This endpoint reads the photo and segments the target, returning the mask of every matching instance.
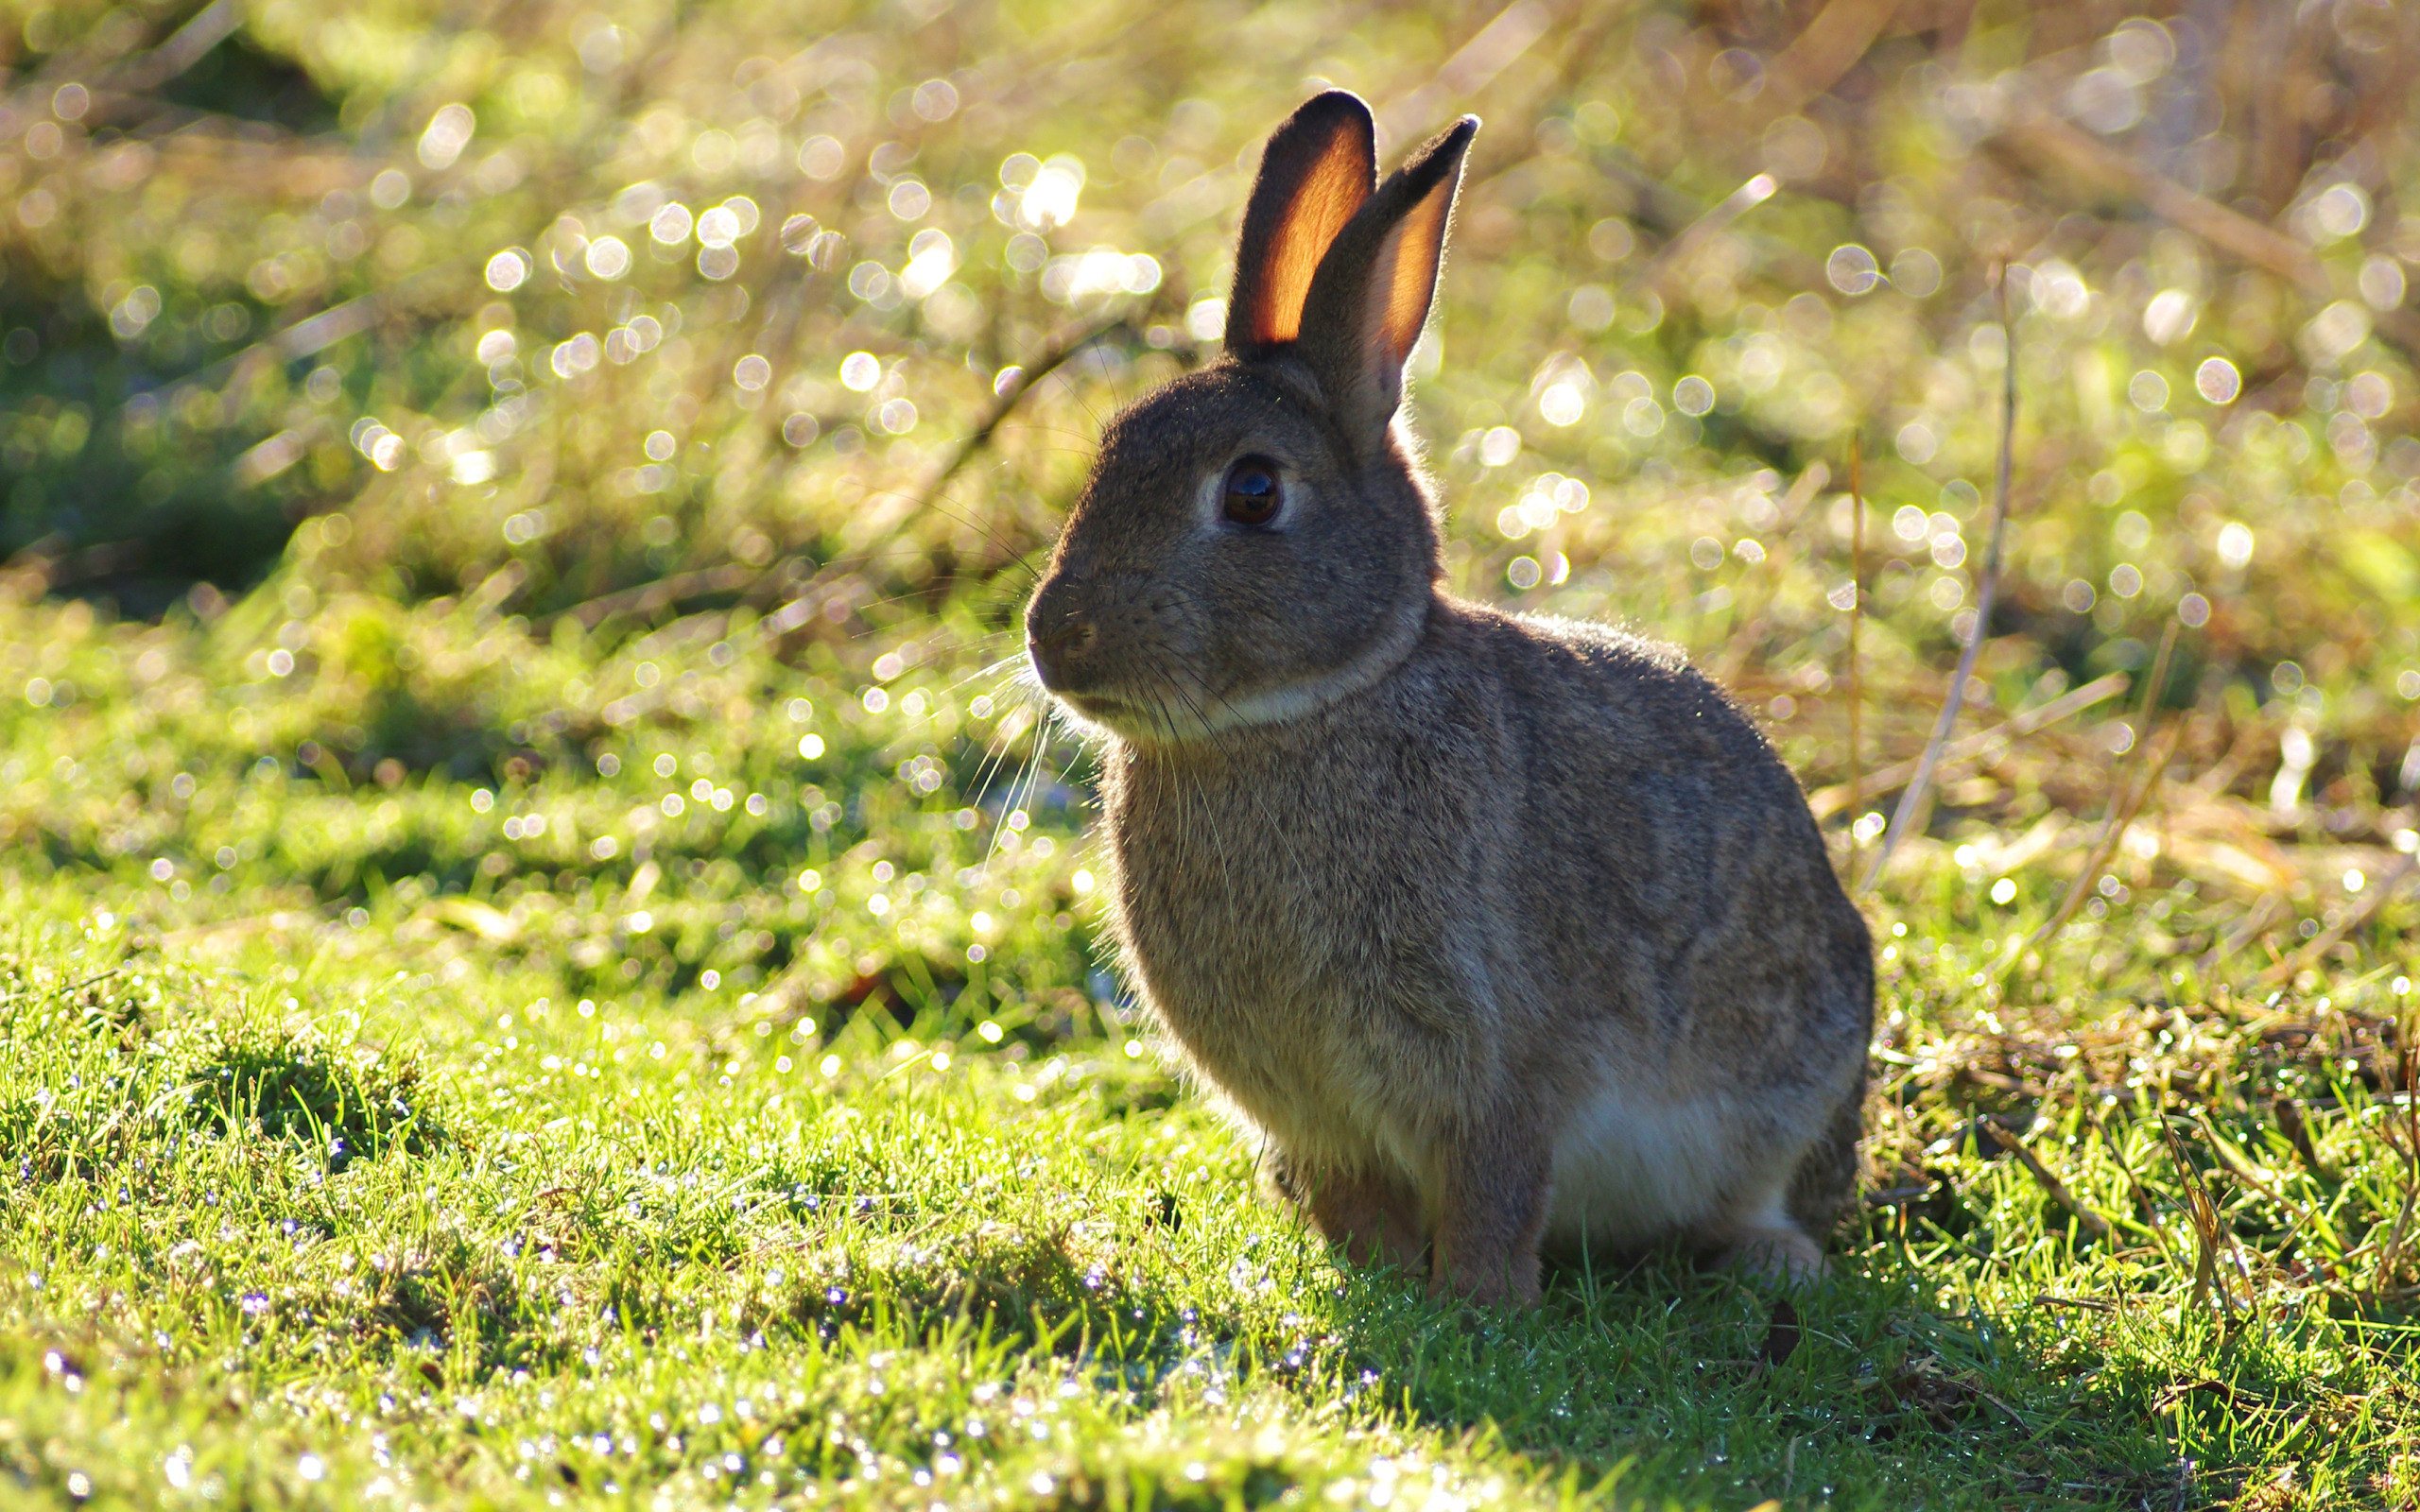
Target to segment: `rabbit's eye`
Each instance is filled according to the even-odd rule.
[[[1254,456],[1241,459],[1230,468],[1224,485],[1223,512],[1228,521],[1249,525],[1266,525],[1277,515],[1281,495],[1276,464],[1265,458]]]

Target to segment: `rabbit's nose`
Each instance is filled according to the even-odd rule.
[[[1089,617],[1080,612],[1068,612],[1051,626],[1028,626],[1028,650],[1046,685],[1062,683],[1070,668],[1089,655],[1098,643],[1098,631]]]

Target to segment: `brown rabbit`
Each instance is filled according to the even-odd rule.
[[[1433,1291],[1534,1299],[1542,1244],[1605,1256],[1672,1241],[1802,1276],[1821,1273],[1821,1241],[1852,1191],[1873,994],[1870,936],[1838,884],[1799,786],[1748,719],[1674,650],[1601,625],[1508,614],[1444,592],[1439,513],[1400,412],[1405,365],[1427,318],[1474,119],[1465,117],[1376,185],[1372,115],[1354,94],[1312,98],[1272,135],[1245,215],[1222,356],[1117,415],[1028,613],[1028,655],[1042,684],[1101,748],[1114,921],[1128,972],[1193,1070],[1265,1139],[1277,1186],[1357,1262],[1428,1267]]]

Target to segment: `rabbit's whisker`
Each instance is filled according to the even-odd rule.
[[[1011,788],[1011,797],[1003,810],[981,867],[987,874],[992,862],[1003,850],[1008,836],[1017,831],[1012,819],[1021,813],[1029,816],[1027,805],[1037,782],[1047,744],[1047,721],[1038,721],[1034,728],[1035,741],[1032,753],[1017,782]]]
[[[1095,436],[1105,428],[1098,414],[1093,408],[1081,392],[1074,377],[1066,375],[1063,369],[1051,376],[1060,379],[1064,391],[1083,411],[1092,423]]]
[[[1228,911],[1232,915],[1238,906],[1238,898],[1230,865],[1226,842],[1218,826],[1215,801],[1206,795],[1201,809],[1201,819],[1208,832],[1209,852],[1217,861]],[[1169,785],[1176,795],[1176,810],[1181,827],[1190,828],[1193,804],[1186,799],[1184,782],[1172,781]],[[1159,693],[1174,696],[1192,710],[1198,726],[1206,726],[1199,709],[1174,680],[1163,677],[1159,686]],[[1164,721],[1167,717],[1164,700],[1160,705]],[[1173,766],[1172,753],[1168,763]]]
[[[992,783],[997,779],[1007,758],[1011,743],[1001,738],[996,730],[987,742],[984,756],[978,766],[973,785],[973,805],[980,813],[990,796]]]
[[[1006,671],[1025,659],[1025,652],[1019,650],[975,671],[944,686],[943,692],[953,693],[980,679]]]
[[[1266,738],[1255,723],[1248,719],[1243,712],[1223,693],[1211,685],[1206,676],[1192,667],[1182,667],[1181,671],[1193,679],[1201,696],[1224,710],[1229,716],[1227,721],[1212,730],[1213,734],[1222,738],[1231,734],[1246,740],[1258,741]],[[1203,722],[1206,729],[1210,723],[1205,716]]]
[[[1038,421],[1028,421],[1000,426],[994,435],[1027,432],[1063,436],[1091,446],[1095,438],[1071,428],[1053,425]]]
[[[1028,731],[1021,730],[1011,733],[1005,730],[1006,720],[995,726],[986,740],[986,752],[976,778],[975,806],[980,809],[990,797],[992,786],[1005,765],[1015,739]],[[1029,673],[1004,679],[999,690],[1001,696],[1028,713],[1033,712],[1040,704]],[[1032,722],[1036,731],[1049,717],[1046,707],[1043,707],[1041,715]],[[1003,808],[1003,816],[1011,810]],[[988,851],[984,862],[988,867]]]
[[[1240,714],[1198,669],[1181,665],[1180,670],[1192,679],[1205,696],[1219,703],[1236,716],[1234,722],[1214,728],[1195,704],[1197,718],[1209,732],[1211,741],[1223,757],[1237,757],[1236,746],[1248,747],[1243,755],[1248,758],[1250,747],[1267,744],[1270,737],[1256,726],[1241,720]],[[1267,805],[1267,797],[1257,784],[1246,783],[1245,787],[1261,820],[1266,834],[1274,835],[1281,831]]]
[[[1053,700],[1046,689],[1043,687],[1035,671],[1025,659],[1014,659],[1011,668],[995,686],[996,696],[1013,702],[1016,706],[1038,719],[1051,717]]]
[[[1051,455],[1072,454],[1083,456],[1089,462],[1098,460],[1098,446],[1094,440],[1080,432],[1066,428],[1037,426],[1011,427],[1015,431],[1029,431],[1037,435],[1064,437],[1079,443],[1071,446],[1042,446],[1034,449]]]

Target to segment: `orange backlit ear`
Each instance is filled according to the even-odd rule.
[[[1345,429],[1358,446],[1379,444],[1401,402],[1404,368],[1422,333],[1432,302],[1466,153],[1479,123],[1466,116],[1417,153],[1381,186],[1334,240],[1314,277],[1299,333],[1300,346]]]
[[[1229,351],[1247,357],[1297,338],[1306,298],[1322,258],[1337,235],[1369,198],[1375,180],[1374,126],[1367,105],[1349,92],[1331,90],[1304,104],[1270,138],[1244,218],[1224,338]]]

